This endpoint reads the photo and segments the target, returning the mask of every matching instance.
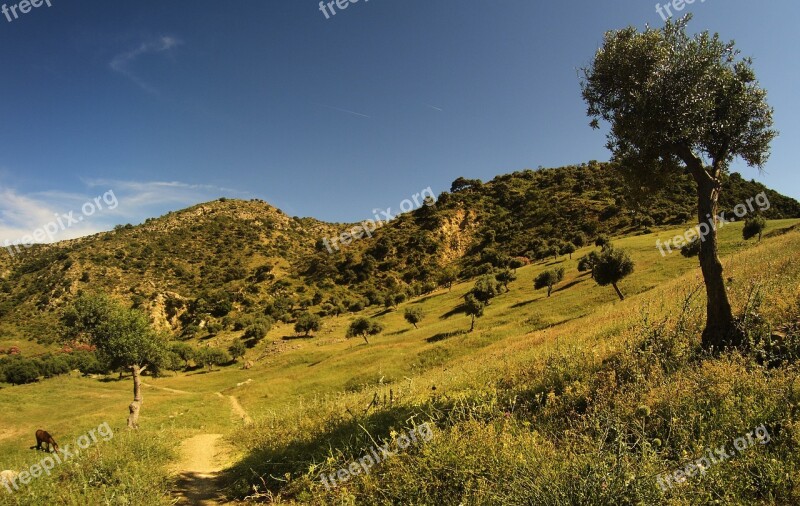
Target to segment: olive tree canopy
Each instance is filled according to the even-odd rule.
[[[662,29],[648,28],[641,32],[632,27],[607,33],[591,65],[583,70],[582,91],[594,129],[603,120],[610,124],[607,146],[626,177],[643,192],[672,184],[677,174],[688,171],[697,184],[699,222],[707,224],[716,220],[718,202],[722,181],[732,161],[738,157],[751,166],[762,167],[769,157],[771,141],[778,135],[773,128],[773,111],[766,102],[766,91],[759,86],[750,58],[742,58],[733,42],[723,42],[718,35],[707,32],[691,35],[686,32],[691,16],[676,21],[669,20]],[[706,328],[703,334],[703,345],[707,350],[741,344],[741,335],[736,331],[717,253],[716,232],[712,229],[702,244],[700,259],[708,299]]]

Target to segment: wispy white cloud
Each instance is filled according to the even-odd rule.
[[[115,225],[129,223],[140,223],[148,218],[160,216],[171,210],[177,210],[224,196],[244,198],[250,197],[251,193],[212,185],[186,183],[175,181],[158,181],[142,182],[108,179],[84,180],[87,192],[66,192],[55,190],[23,193],[10,188],[0,189],[0,247],[7,240],[12,243],[17,242],[52,223],[67,222],[66,216],[71,213],[75,220],[64,227],[59,226],[56,232],[42,242],[58,241],[80,237],[112,229]],[[99,202],[99,209],[88,215],[84,215],[83,206]]]
[[[428,104],[423,104],[425,105],[429,108],[440,112],[444,112],[445,111],[441,108]]]
[[[157,90],[137,75],[132,69],[132,64],[141,57],[148,54],[156,54],[166,52],[183,43],[179,39],[169,36],[163,36],[158,38],[142,42],[137,48],[119,54],[114,57],[109,64],[110,68],[124,76],[130,80],[142,89],[150,93],[158,94]]]
[[[69,220],[61,219],[65,226],[59,225],[59,220],[62,216],[73,212],[73,218],[81,212],[81,205],[89,199],[85,196],[81,199],[74,199],[75,195],[54,193],[48,196],[48,192],[27,194],[23,194],[11,189],[0,189],[0,245],[5,245],[6,241],[10,243],[28,242],[37,230],[43,230],[49,228],[57,231],[45,240],[32,242],[51,242],[51,240],[64,240],[93,234],[103,230],[102,220],[86,218],[66,226]],[[56,227],[47,227],[52,223],[56,223]]]

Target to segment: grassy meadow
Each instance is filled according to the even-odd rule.
[[[381,321],[386,330],[369,341],[344,338],[353,314],[323,319],[323,328],[310,338],[296,337],[289,324],[278,324],[246,357],[255,367],[234,366],[146,379],[140,431],[132,434],[124,428],[133,385],[130,378],[65,376],[21,386],[0,388],[0,469],[24,470],[45,456],[30,449],[36,428],[49,430],[63,446],[106,421],[116,435],[13,494],[0,493],[0,504],[171,504],[174,468],[181,442],[196,434],[221,433],[229,439],[232,465],[223,474],[225,494],[231,500],[293,504],[678,504],[795,504],[800,502],[800,428],[796,406],[800,403],[800,383],[794,364],[768,368],[758,363],[758,352],[707,357],[699,349],[705,299],[698,262],[675,253],[662,257],[654,245],[684,231],[667,229],[613,241],[632,255],[637,271],[619,284],[627,299],[621,302],[611,287],[599,287],[576,263],[594,247],[582,248],[572,255],[520,268],[508,291],[495,298],[469,334],[470,319],[458,309],[474,280],[401,304],[398,309],[358,313]],[[753,335],[800,319],[799,220],[770,221],[763,242],[743,242],[740,222],[720,229],[720,249],[735,313],[748,315]],[[770,431],[771,442],[750,449],[665,492],[657,485],[657,475],[680,468],[707,449],[726,445],[762,424]],[[337,473],[381,441],[397,442],[398,435],[425,421],[435,426],[432,440],[412,445],[373,469],[329,490],[319,482],[320,473]],[[551,267],[565,267],[565,278],[548,298],[545,290],[532,290],[535,275]],[[406,306],[419,306],[425,315],[417,330],[402,318]],[[215,345],[231,343],[241,333],[223,332],[208,342]],[[255,423],[247,425],[232,406],[235,400]]]

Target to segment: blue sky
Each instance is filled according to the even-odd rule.
[[[396,207],[404,199],[428,187],[440,194],[457,176],[488,178],[517,170],[609,159],[603,133],[589,129],[576,69],[589,63],[606,29],[663,24],[651,1],[619,0],[614,2],[503,0],[495,2],[444,0],[361,0],[327,20],[313,0],[242,0],[234,2],[140,0],[129,2],[51,0],[10,22],[0,16],[0,240],[14,239],[40,226],[55,213],[78,212],[84,202],[113,189],[120,203],[59,234],[63,239],[133,222],[222,196],[264,199],[290,214],[334,221],[354,221],[370,217],[374,208]],[[775,110],[780,133],[764,175],[745,167],[741,172],[793,197],[800,197],[800,180],[794,172],[799,148],[797,24],[800,19],[800,5],[791,1],[698,0],[683,11],[695,13],[692,29],[718,31],[725,39],[735,39],[745,54],[754,56],[757,73]]]

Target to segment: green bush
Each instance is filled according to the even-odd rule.
[[[294,328],[295,332],[304,334],[306,337],[312,332],[318,331],[321,327],[321,320],[319,316],[308,313],[303,313],[298,318]]]
[[[3,376],[5,377],[5,381],[14,385],[28,384],[37,381],[41,374],[35,362],[25,359],[15,359],[3,367]]]

